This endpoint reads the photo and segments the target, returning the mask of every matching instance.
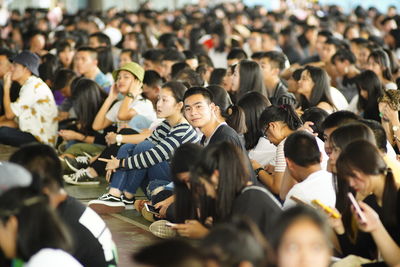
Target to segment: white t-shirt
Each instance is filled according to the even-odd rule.
[[[151,123],[152,122],[157,118],[156,115],[153,105],[150,100],[146,99],[145,99],[141,96],[140,96],[132,102],[129,107],[130,109],[134,109],[138,115],[142,116],[146,119]],[[106,114],[106,117],[109,121],[116,122],[119,129],[127,126],[129,121],[122,121],[118,119],[118,112],[121,106],[123,100],[120,100],[114,104]]]
[[[334,187],[333,177],[331,173],[324,170],[320,170],[313,173],[301,182],[294,185],[288,193],[285,201],[283,207],[285,209],[287,209],[298,204],[289,197],[294,196],[307,203],[311,204],[312,200],[316,199],[320,201],[324,204],[331,207],[335,207],[336,201],[336,195]]]
[[[330,92],[332,99],[333,103],[339,111],[340,110],[346,110],[348,106],[348,102],[344,96],[338,89],[334,87],[330,87]]]
[[[260,137],[258,142],[256,146],[248,152],[249,158],[256,161],[262,165],[263,166],[265,166],[271,162],[274,158],[276,154],[277,147],[271,143],[268,139],[264,137]]]
[[[11,110],[15,115],[20,131],[31,133],[39,142],[54,146],[57,138],[58,123],[56,119],[58,114],[57,107],[52,93],[48,86],[39,78],[34,76],[30,76],[21,88],[18,99],[15,102],[11,103]]]
[[[55,267],[53,266],[62,267],[82,267],[82,265],[74,258],[71,255],[60,249],[44,248],[31,257],[28,262],[24,264],[24,267]]]

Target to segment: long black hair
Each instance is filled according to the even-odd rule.
[[[354,170],[360,171],[368,175],[384,175],[385,177],[384,188],[382,198],[382,208],[381,219],[386,228],[398,227],[397,216],[394,216],[398,210],[397,199],[398,192],[392,170],[387,165],[376,146],[365,140],[358,140],[348,145],[340,155],[337,161],[338,176],[342,179],[347,179],[350,177],[354,176]]]
[[[84,134],[89,134],[94,131],[92,129],[92,124],[94,120],[97,113],[101,107],[107,95],[96,82],[90,79],[84,78],[80,78],[74,80],[71,85],[73,107],[75,111],[80,128],[79,130]]]
[[[303,95],[301,95],[300,104],[303,110],[308,109],[306,108],[317,106],[321,102],[326,102],[330,105],[335,109],[337,109],[333,102],[330,92],[330,80],[329,76],[325,70],[321,68],[317,67],[310,66],[306,66],[303,71],[308,71],[313,82],[314,82],[314,86],[312,89],[311,95],[309,100]]]
[[[16,243],[17,257],[25,261],[27,261],[40,250],[44,248],[48,248],[61,249],[67,251],[71,250],[71,241],[67,232],[64,226],[58,218],[54,210],[50,208],[47,198],[43,195],[38,195],[30,189],[26,188],[13,188],[4,193],[0,197],[0,219],[2,224],[7,223],[11,217],[15,216],[18,222],[18,234]]]
[[[268,124],[272,122],[279,121],[284,122],[292,131],[296,130],[302,126],[302,122],[292,106],[288,104],[283,104],[285,105],[272,105],[268,107],[261,113],[259,121],[261,127],[265,128]]]
[[[382,77],[387,80],[391,81],[393,77],[392,74],[390,60],[388,55],[384,50],[380,49],[374,49],[370,54],[368,58],[368,61],[371,57],[377,64],[379,64],[382,70]]]
[[[237,105],[242,108],[245,118],[246,127],[247,131],[244,133],[245,145],[246,150],[250,150],[254,148],[257,144],[260,138],[264,135],[263,128],[260,123],[259,119],[261,114],[267,107],[271,105],[271,104],[268,98],[258,92],[248,92],[238,101]]]
[[[355,79],[359,96],[357,107],[358,109],[363,111],[363,118],[375,120],[379,122],[382,120],[379,116],[378,100],[382,97],[383,93],[383,89],[382,84],[379,78],[372,70],[366,70],[356,76]],[[367,99],[363,98],[359,91],[367,91],[368,95]]]
[[[179,147],[175,150],[174,155],[171,161],[171,176],[174,183],[175,205],[175,216],[176,222],[180,223],[184,223],[186,219],[191,219],[195,218],[195,210],[191,200],[191,193],[186,183],[178,178],[178,175],[181,173],[190,171],[196,164],[199,158],[202,148],[201,146],[196,144],[190,143],[185,143]]]
[[[258,63],[250,60],[241,60],[238,65],[239,69],[239,85],[238,94],[240,98],[242,96],[246,93],[250,91],[255,91],[260,93],[265,96],[267,95],[263,80],[263,77],[261,69]]]
[[[246,185],[249,180],[250,175],[244,161],[243,153],[239,151],[239,149],[231,143],[225,141],[207,146],[202,152],[198,163],[191,173],[191,185],[192,196],[199,196],[194,199],[196,208],[200,210],[200,220],[203,221],[215,211],[215,221],[224,221],[228,219],[232,212],[233,202],[235,199]],[[207,183],[212,184],[212,176],[216,170],[218,173],[218,184],[216,187],[216,192],[215,207],[203,206],[204,202],[204,196],[199,195],[199,191],[198,188],[204,188],[202,181],[203,178]]]

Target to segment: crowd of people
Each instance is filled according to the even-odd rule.
[[[268,11],[261,6],[249,7],[239,3],[225,3],[209,7],[202,1],[197,5],[188,5],[177,11],[155,11],[147,1],[136,11],[120,11],[110,7],[105,13],[88,10],[62,16],[58,6],[54,10],[27,9],[23,15],[17,10],[11,11],[7,24],[0,29],[0,145],[19,147],[8,162],[0,162],[0,266],[7,266],[84,266],[118,266],[117,247],[106,224],[98,214],[117,213],[132,207],[151,223],[149,230],[163,240],[133,253],[132,260],[139,266],[359,266],[400,266],[400,17],[395,6],[389,6],[385,14],[373,7],[366,9],[358,7],[346,14],[339,6],[321,6],[313,1],[281,1],[280,10]],[[86,206],[67,194],[64,183],[77,186],[107,183],[107,191]],[[138,198],[142,191],[147,199]]]

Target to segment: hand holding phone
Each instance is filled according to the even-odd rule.
[[[155,215],[159,215],[159,209],[157,209],[153,206],[149,204],[146,203],[144,204],[147,211]]]
[[[367,221],[367,220],[364,214],[356,200],[351,192],[349,192],[348,195],[349,198],[355,210],[355,211],[360,219],[360,220],[362,223],[366,223]]]
[[[324,204],[320,201],[316,199],[313,199],[311,203],[319,207],[325,212],[334,218],[337,219],[341,218],[341,215],[333,209],[330,207]]]

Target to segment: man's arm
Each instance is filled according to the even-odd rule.
[[[11,107],[10,90],[12,81],[11,80],[11,72],[7,72],[4,76],[4,90],[3,101],[5,117],[7,120],[11,120],[14,119],[15,115],[12,110]]]

